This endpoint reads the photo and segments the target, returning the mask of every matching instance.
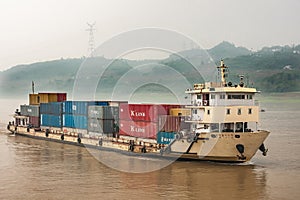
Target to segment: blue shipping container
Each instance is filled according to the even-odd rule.
[[[62,125],[62,121],[61,116],[55,115],[45,114],[41,114],[41,126],[59,127],[63,126]]]
[[[157,135],[157,143],[160,144],[169,144],[175,137],[175,133],[173,132],[158,132]]]
[[[66,114],[83,115],[87,115],[88,113],[88,106],[96,105],[101,106],[107,106],[108,104],[108,102],[92,101],[67,101],[63,102],[63,113]]]
[[[61,115],[62,113],[62,102],[52,102],[50,103],[41,103],[40,106],[40,113],[42,114],[46,114]]]
[[[87,116],[79,115],[63,114],[63,127],[75,128],[80,129],[87,129],[87,125],[88,119],[87,121]]]

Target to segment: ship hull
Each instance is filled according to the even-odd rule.
[[[11,125],[7,128],[14,134],[31,138],[56,142],[84,147],[97,149],[101,151],[111,151],[120,153],[126,155],[131,156],[154,157],[164,159],[182,160],[205,161],[240,163],[248,161],[253,157],[269,134],[269,131],[264,131],[236,134],[238,133],[208,133],[200,135],[197,139],[191,142],[184,138],[175,141],[175,143],[169,147],[170,151],[165,151],[169,146],[160,149],[157,147],[152,147],[152,145],[146,145],[146,151],[141,150],[145,145],[146,143],[142,145],[135,145],[134,150],[130,149],[130,145],[123,139],[114,138],[103,140],[101,138],[101,144],[99,138],[80,138],[80,142],[77,135],[71,134],[64,134],[62,139],[62,133],[54,131],[47,134],[45,131],[37,131],[34,129],[29,129],[25,127],[16,127]],[[181,144],[186,144],[187,149],[181,149],[175,146],[177,142]],[[244,146],[244,152],[240,153],[236,147],[239,143]]]

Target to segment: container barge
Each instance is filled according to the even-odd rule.
[[[16,110],[13,121],[8,124],[7,129],[16,134],[29,137],[95,148],[105,151],[116,151],[122,153],[139,156],[154,156],[162,158],[174,158],[196,160],[203,160],[227,162],[247,162],[260,150],[264,156],[268,152],[263,143],[269,134],[269,131],[258,129],[259,117],[259,105],[255,99],[256,89],[247,87],[244,82],[242,76],[239,84],[234,84],[226,81],[228,67],[221,60],[221,64],[218,68],[221,78],[220,82],[211,82],[199,84],[194,84],[193,88],[188,89],[184,92],[190,95],[190,104],[186,105],[158,104],[130,104],[126,102],[102,101],[67,101],[67,93],[41,93],[29,95],[29,105],[22,105]]]

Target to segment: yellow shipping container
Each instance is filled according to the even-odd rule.
[[[37,94],[29,94],[29,105],[39,105],[39,95]]]
[[[173,108],[171,109],[170,110],[170,115],[175,116],[191,116],[191,109],[181,108]]]
[[[65,101],[66,99],[66,93],[41,93],[37,94],[29,94],[29,105],[39,105],[41,103],[47,103],[52,102]]]
[[[51,102],[57,102],[58,98],[58,94],[56,93],[49,93],[48,96],[48,101]]]
[[[47,93],[40,93],[38,94],[39,96],[39,103],[48,103],[49,101],[49,94]]]

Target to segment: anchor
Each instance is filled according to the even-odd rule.
[[[259,148],[259,149],[262,153],[263,156],[266,156],[268,151],[268,149],[266,149],[263,143],[262,143]]]
[[[247,158],[243,155],[244,151],[244,148],[245,150],[244,145],[240,144],[238,144],[237,143],[236,148],[241,155],[237,155],[237,156],[240,160],[244,160]]]

